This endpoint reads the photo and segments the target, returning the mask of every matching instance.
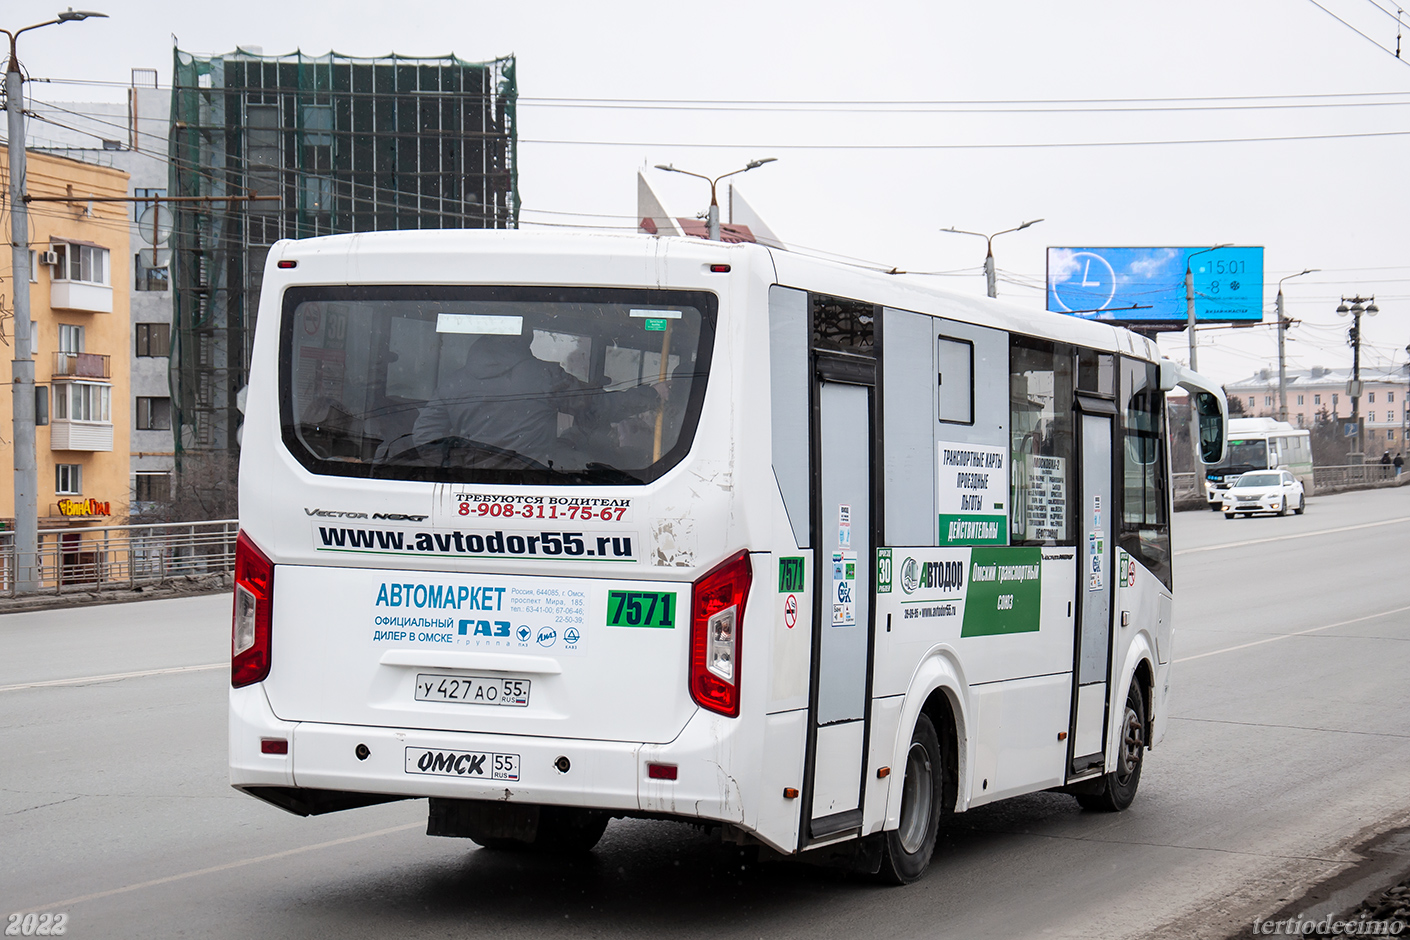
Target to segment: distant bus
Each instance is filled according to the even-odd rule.
[[[1151,340],[1109,325],[939,291],[922,282],[756,246],[648,236],[427,231],[356,234],[276,244],[264,275],[243,437],[229,735],[231,784],[302,816],[403,799],[429,798],[428,833],[499,847],[589,851],[613,817],[687,820],[740,844],[834,859],[907,883],[929,864],[941,815],[1040,790],[1062,789],[1090,809],[1120,811],[1134,800],[1146,752],[1165,730],[1173,643],[1170,461],[1164,397],[1179,384],[1193,393],[1206,460],[1222,456],[1225,400],[1217,386],[1163,358]]]
[[[1220,510],[1224,494],[1240,475],[1251,470],[1286,469],[1303,485],[1305,495],[1310,496],[1314,493],[1312,456],[1309,431],[1266,417],[1253,418],[1233,418],[1228,421],[1229,440],[1225,459],[1205,469],[1205,486],[1208,505],[1211,510]]]

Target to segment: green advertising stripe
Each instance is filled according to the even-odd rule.
[[[607,616],[606,627],[674,628],[678,596],[673,592],[636,591],[613,591],[608,592]]]
[[[944,546],[973,545],[1008,545],[1007,517],[1003,515],[957,514],[939,514],[938,519],[939,545]]]
[[[967,576],[968,580],[961,637],[1002,635],[1038,631],[1040,623],[1041,581],[1041,549],[1037,547],[972,548]]]

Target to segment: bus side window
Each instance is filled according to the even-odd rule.
[[[1068,346],[1013,335],[1010,350],[1010,394],[1011,468],[1010,520],[1011,544],[1072,545],[1076,527],[1071,524],[1073,455],[1073,414],[1075,354]]]
[[[1138,559],[1168,587],[1172,584],[1169,532],[1169,485],[1167,471],[1165,411],[1164,395],[1159,389],[1157,367],[1151,363],[1122,359],[1120,407],[1123,463],[1123,474],[1120,545]]]
[[[937,341],[937,381],[939,390],[937,415],[940,422],[972,425],[974,421],[974,385],[973,381],[974,347],[972,342],[940,336]]]

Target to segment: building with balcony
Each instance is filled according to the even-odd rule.
[[[36,448],[40,529],[126,522],[129,499],[129,415],[122,405],[128,397],[130,260],[128,253],[128,204],[96,200],[128,195],[129,174],[119,169],[32,150],[27,153],[27,192],[32,197],[51,197],[61,201],[34,201],[28,207],[30,252],[28,270],[17,273],[29,279],[31,332],[36,384]],[[13,469],[12,395],[0,391],[0,471]],[[12,472],[2,472],[7,485],[0,486],[0,517],[13,518]],[[13,292],[6,287],[2,325],[7,346],[13,345]],[[8,152],[0,145],[0,187],[8,188]],[[0,278],[12,278],[10,251],[0,256]],[[0,368],[9,386],[11,366],[7,355]]]
[[[127,341],[128,394],[110,401],[112,408],[125,413],[130,432],[128,507],[136,518],[172,496],[175,453],[171,419],[170,364],[172,302],[169,247],[170,209],[155,207],[167,193],[169,174],[167,147],[171,101],[170,89],[158,88],[157,70],[136,68],[124,102],[89,102],[52,104],[41,101],[27,101],[28,108],[41,119],[29,124],[30,149],[126,171],[129,176],[126,194],[134,201],[118,205],[127,221],[126,233],[111,231],[123,244],[110,247],[130,260],[126,281],[122,285],[110,271],[109,298],[113,289],[125,288],[128,293],[130,332]],[[85,286],[68,283],[53,288],[61,303],[100,303]],[[76,258],[82,275],[83,245]]]

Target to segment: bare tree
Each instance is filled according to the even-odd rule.
[[[166,499],[144,504],[140,517],[134,514],[133,522],[191,522],[234,518],[238,516],[238,456],[218,453],[188,454],[183,455],[171,495]]]

